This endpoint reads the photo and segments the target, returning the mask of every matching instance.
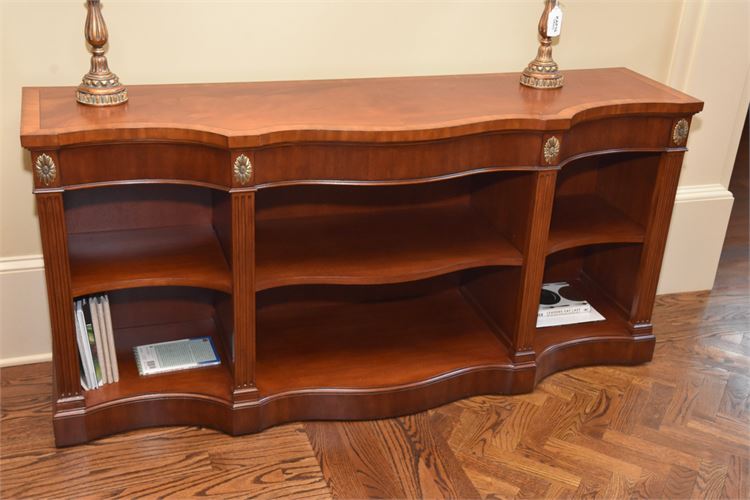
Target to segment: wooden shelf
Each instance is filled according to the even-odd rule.
[[[475,267],[499,265],[520,266],[523,260],[519,251],[489,224],[465,205],[453,205],[448,207],[424,208],[267,220],[258,221],[256,231],[256,290],[295,284],[380,284],[410,281]]]
[[[212,399],[227,402],[231,401],[232,378],[226,356],[223,350],[223,343],[217,334],[214,319],[205,319],[198,321],[184,322],[118,329],[114,331],[120,378],[119,382],[105,385],[100,388],[84,392],[86,407],[90,408],[115,402],[138,396],[151,395],[167,396],[174,395]],[[143,377],[138,374],[133,351],[134,346],[164,341],[198,337],[212,336],[214,344],[222,360],[221,365]]]
[[[599,196],[588,194],[563,196],[556,198],[553,209],[547,251],[548,255],[562,250],[591,244],[640,242],[644,240],[644,228],[630,219]]]
[[[631,337],[629,327],[624,311],[603,294],[594,286],[581,279],[568,281],[572,288],[576,290],[576,295],[584,297],[606,320],[600,321],[550,327],[537,328],[535,336],[535,350],[538,355],[542,353],[551,346],[555,346],[572,341],[577,341],[588,338],[611,337]]]
[[[231,272],[213,228],[206,225],[185,226],[82,233],[68,235],[72,294],[78,296],[110,290],[149,286],[191,286],[208,288],[228,293],[232,292],[232,281]]]
[[[568,280],[579,296],[583,296],[606,319],[601,321],[541,328],[536,328],[534,339],[534,347],[537,363],[536,380],[538,381],[550,374],[564,369],[595,364],[616,364],[625,365],[642,363],[651,359],[654,346],[654,338],[649,325],[643,325],[643,332],[633,333],[625,312],[599,289],[595,284],[586,279]]]
[[[420,297],[390,301],[353,303],[322,306],[317,303],[283,303],[259,309],[257,320],[258,325],[256,374],[258,387],[262,395],[266,395],[298,390],[326,388],[366,389],[408,386],[453,372],[486,365],[512,366],[505,348],[456,288]]]

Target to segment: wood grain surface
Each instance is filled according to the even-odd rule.
[[[702,109],[702,102],[624,68],[567,71],[565,88],[542,93],[519,85],[517,73],[496,74],[335,80],[214,84],[128,86],[129,101],[124,105],[106,109],[80,106],[71,97],[72,88],[25,88],[21,133],[23,146],[29,148],[55,147],[73,143],[112,142],[123,140],[177,140],[231,148],[253,147],[292,141],[348,141],[387,142],[429,140],[503,130],[563,130],[578,122],[599,118],[642,113],[691,114]]]
[[[731,185],[737,197],[714,291],[658,297],[652,322],[658,333],[653,363],[635,367],[597,367],[577,369],[547,377],[533,393],[520,396],[475,397],[408,417],[362,422],[316,422],[279,426],[254,435],[230,437],[219,432],[191,427],[172,427],[130,432],[73,448],[55,449],[52,431],[52,369],[49,363],[1,369],[0,497],[193,497],[197,496],[287,498],[747,498],[750,494],[750,325],[748,314],[748,204],[747,157],[746,153]]]
[[[147,286],[186,286],[203,287],[232,293],[232,275],[214,230],[211,226],[186,225],[167,228],[136,229],[123,231],[106,231],[72,234],[68,236],[71,276],[71,290],[76,297],[97,292]],[[190,273],[184,272],[189,265]]]
[[[256,234],[257,242],[257,290],[291,284],[366,284],[395,283],[426,278],[464,269],[487,266],[520,265],[523,259],[521,253],[489,224],[468,208],[460,207],[394,210],[364,214],[290,218],[265,221],[257,224]]]

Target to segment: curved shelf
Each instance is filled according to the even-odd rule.
[[[289,285],[312,284],[380,284],[412,281],[470,268],[490,266],[519,266],[523,260],[521,253],[495,229],[467,206],[453,205],[446,207],[415,208],[377,212],[260,220],[256,223],[256,290]]]
[[[208,288],[227,293],[232,293],[232,276],[220,244],[212,227],[207,225],[185,226],[68,234],[68,241],[71,276],[71,287],[74,297],[99,292],[149,286],[190,286]]]
[[[521,165],[513,165],[509,166],[482,167],[436,175],[403,179],[384,179],[379,180],[312,178],[297,180],[285,180],[262,183],[255,186],[258,191],[283,188],[287,187],[308,186],[380,187],[417,185],[443,182],[468,177],[479,176],[484,174],[497,173],[533,172],[543,169],[550,169],[550,167],[527,166]]]
[[[547,255],[563,250],[586,245],[612,243],[639,243],[644,241],[644,228],[598,196],[588,194],[563,196],[556,199],[554,204],[547,248]]]
[[[455,287],[438,293],[394,301],[341,303],[321,306],[315,302],[283,303],[260,308],[257,313],[258,327],[256,373],[257,387],[263,397],[291,392],[342,391],[376,391],[380,389],[395,390],[427,384],[443,375],[483,366],[512,367],[506,348]]]

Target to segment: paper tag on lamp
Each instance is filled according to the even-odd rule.
[[[559,5],[552,9],[548,17],[547,28],[547,37],[556,37],[560,36],[561,32],[561,26],[563,14],[562,10]]]

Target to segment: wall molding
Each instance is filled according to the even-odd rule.
[[[685,89],[688,84],[688,80],[694,61],[694,55],[698,47],[699,39],[695,34],[701,32],[706,17],[706,0],[683,1],[679,22],[672,51],[672,57],[666,84],[679,89]]]
[[[46,362],[50,362],[52,359],[52,352],[42,353],[33,355],[8,358],[4,358],[0,359],[0,368],[22,365],[39,363]]]
[[[43,259],[41,255],[25,255],[0,258],[0,367],[51,361],[51,340]]]
[[[721,184],[679,186],[675,199],[675,203],[657,294],[666,294],[709,290],[713,288],[727,228],[734,200],[732,193]]]
[[[25,255],[27,256],[0,257],[0,275],[8,273],[44,270],[44,263],[42,255]]]
[[[736,146],[725,151],[727,156],[724,162],[724,170],[722,173],[721,180],[727,187],[730,183],[735,163],[737,148],[740,142],[745,120],[750,110],[750,63],[746,69],[744,83],[741,95],[741,100],[740,104],[737,108],[737,113],[734,119],[734,126],[731,131],[731,139],[730,144],[735,144]]]
[[[679,186],[677,192],[675,199],[676,203],[694,201],[708,201],[733,200],[734,196],[728,189],[721,184],[706,184],[702,185]]]

